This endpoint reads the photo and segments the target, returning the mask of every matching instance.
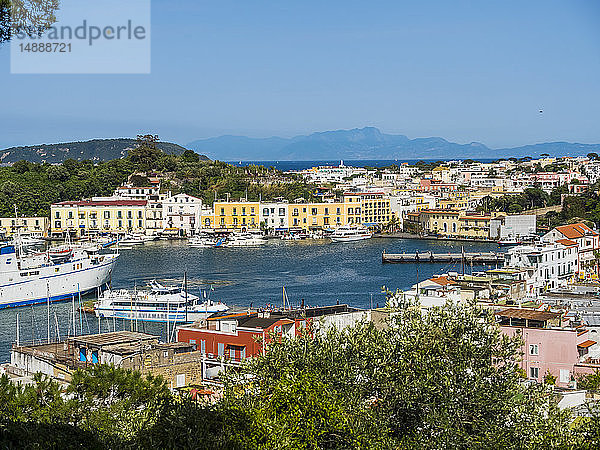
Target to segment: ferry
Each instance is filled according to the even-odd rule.
[[[111,280],[112,272],[119,256],[118,251],[102,254],[100,246],[73,246],[67,243],[61,246],[49,249],[45,252],[28,253],[17,241],[16,245],[11,243],[0,246],[0,308],[13,307],[64,300],[91,292],[107,287]]]
[[[372,238],[372,233],[364,227],[341,226],[335,230],[333,234],[330,235],[331,240],[334,242],[346,242],[363,240]]]
[[[94,303],[94,311],[97,318],[112,318],[153,322],[194,322],[205,318],[216,312],[223,312],[229,310],[228,306],[221,302],[215,302],[206,297],[202,302],[199,297],[189,293],[178,287],[166,287],[152,280],[148,289],[131,291],[123,289],[119,290],[108,290],[102,293],[98,301]]]

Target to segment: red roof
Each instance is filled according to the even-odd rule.
[[[586,235],[592,235],[596,236],[598,234],[583,223],[577,223],[575,224],[565,225],[556,227],[556,230],[562,234],[568,239],[573,239],[580,238]]]
[[[574,246],[578,245],[576,242],[569,239],[560,239],[556,241],[556,242],[561,244],[565,246]]]
[[[449,278],[445,276],[441,276],[439,277],[435,277],[430,279],[430,281],[434,282],[440,285],[445,286],[451,284],[455,284],[455,282],[448,279]]]
[[[100,200],[96,201],[90,200],[85,200],[81,201],[68,201],[56,203],[51,206],[147,206],[147,200]]]
[[[582,348],[586,348],[590,347],[595,344],[596,344],[596,341],[591,340],[587,340],[577,345],[578,347]]]

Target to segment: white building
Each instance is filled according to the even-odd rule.
[[[177,194],[166,198],[162,202],[162,206],[163,226],[165,230],[176,230],[179,235],[191,236],[196,233],[201,226],[202,208],[202,200],[187,194]]]
[[[532,214],[533,215],[514,215],[500,216],[495,218],[490,221],[490,238],[502,240],[507,239],[519,239],[535,235],[536,229],[536,215]]]
[[[565,286],[568,280],[574,276],[577,270],[578,249],[576,243],[558,243],[545,243],[517,246],[510,249],[505,253],[505,263],[507,267],[523,269],[527,270],[527,295],[537,295],[547,290]]]
[[[287,201],[279,201],[275,202],[260,202],[259,211],[259,222],[263,224],[275,234],[281,234],[287,232],[289,228],[288,210],[289,204]]]
[[[583,223],[576,223],[567,225],[559,226],[548,232],[542,237],[542,241],[547,242],[573,242],[577,244],[578,248],[578,265],[577,269],[580,273],[580,276],[586,276],[597,271],[595,254],[600,248],[600,235]]]

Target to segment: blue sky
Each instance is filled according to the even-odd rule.
[[[185,144],[191,140],[225,134],[260,136],[287,136],[334,129],[375,126],[385,132],[404,134],[410,137],[440,136],[460,143],[478,141],[492,147],[516,146],[530,143],[559,140],[588,143],[600,143],[600,1],[433,1],[411,2],[389,1],[250,1],[153,0],[152,5],[152,62],[150,75],[10,75],[9,46],[0,47],[0,147],[105,137],[134,136],[142,131],[156,133],[163,139]]]

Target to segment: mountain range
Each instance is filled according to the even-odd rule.
[[[0,151],[0,163],[7,164],[22,160],[41,163],[59,163],[67,159],[101,161],[122,158],[126,156],[128,151],[135,146],[137,140],[129,138],[119,138],[115,139],[100,139],[63,143],[13,147]],[[158,142],[156,146],[166,153],[173,154],[182,154],[186,149],[180,145],[168,142]],[[204,155],[200,158],[208,160]]]
[[[492,149],[481,143],[477,142],[462,144],[451,142],[439,137],[434,137],[410,139],[405,135],[385,134],[373,126],[357,129],[319,132],[288,138],[275,137],[261,138],[228,135],[212,138],[196,140],[185,146],[213,159],[257,161],[264,160],[325,160],[336,159],[359,160],[385,160],[446,159],[467,158],[478,159],[536,156],[546,153],[552,156],[577,156],[600,151],[600,144],[584,144],[564,142],[550,142],[511,148]]]

